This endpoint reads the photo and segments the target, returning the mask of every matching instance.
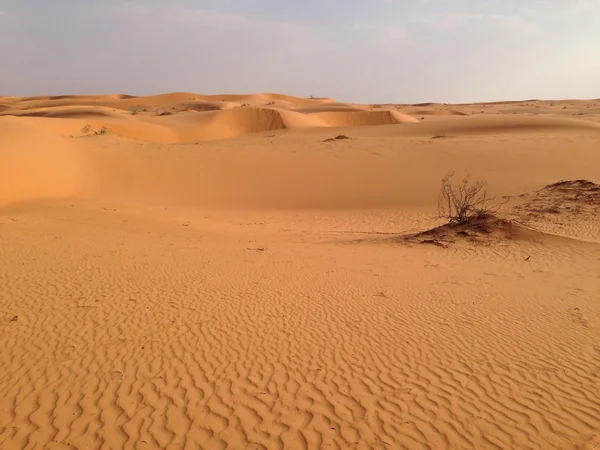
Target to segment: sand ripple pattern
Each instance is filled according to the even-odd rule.
[[[0,449],[118,449],[122,448],[243,449],[391,448],[398,449],[505,448],[538,449],[592,448],[600,432],[600,281],[589,264],[600,256],[597,248],[550,250],[516,243],[502,255],[468,254],[444,249],[316,242],[315,236],[272,238],[247,225],[236,234],[223,236],[182,224],[146,224],[105,211],[64,220],[65,210],[55,213],[2,215],[0,270]]]

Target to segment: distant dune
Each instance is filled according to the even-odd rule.
[[[106,129],[107,133],[131,139],[168,143],[227,139],[261,132],[331,127],[355,127],[400,124],[414,124],[427,117],[429,121],[448,116],[485,116],[476,120],[435,124],[439,132],[466,133],[488,133],[497,130],[551,128],[594,128],[599,122],[561,120],[576,113],[555,108],[546,108],[562,116],[526,119],[521,115],[517,118],[504,117],[512,112],[501,107],[519,107],[531,108],[531,101],[517,106],[514,102],[496,102],[494,110],[472,111],[483,105],[468,105],[459,110],[448,105],[429,103],[413,105],[428,109],[412,109],[407,105],[374,106],[340,103],[328,98],[307,99],[275,94],[229,95],[201,95],[189,93],[174,93],[145,97],[136,97],[122,94],[101,96],[0,97],[0,116],[31,117],[69,119],[65,122],[56,121],[42,125],[48,131],[53,131],[62,136],[79,136],[86,133],[81,131],[87,126]],[[415,128],[413,132],[420,134],[425,128]],[[411,134],[412,128],[405,131]]]
[[[78,127],[83,129],[81,120],[92,119],[98,120],[95,124],[123,137],[160,142],[184,142],[232,138],[258,132],[319,127],[367,126],[418,122],[418,120],[395,111],[368,110],[365,106],[339,104],[330,99],[303,99],[285,95],[271,94],[237,95],[201,95],[186,93],[174,93],[147,97],[136,97],[123,95],[35,97],[5,100],[0,114],[21,117],[39,117],[63,119],[80,119],[69,126],[57,125],[57,130],[61,133],[68,129],[68,135],[78,135]],[[156,128],[150,133],[149,127]]]

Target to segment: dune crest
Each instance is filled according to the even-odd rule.
[[[174,93],[153,96],[137,97],[124,95],[32,97],[26,98],[5,99],[0,112],[0,116],[35,117],[78,120],[70,126],[65,124],[56,125],[61,136],[66,128],[69,136],[78,134],[77,129],[81,124],[80,120],[92,119],[100,121],[102,126],[112,133],[125,138],[163,142],[190,142],[238,137],[251,133],[281,130],[292,130],[316,127],[340,127],[386,125],[418,122],[419,120],[392,110],[371,110],[365,106],[340,104],[328,98],[306,99],[281,94],[221,95],[201,95],[189,93]],[[149,133],[150,127],[156,128]]]

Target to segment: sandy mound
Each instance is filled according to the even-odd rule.
[[[451,243],[464,242],[479,244],[491,244],[499,240],[529,240],[527,241],[539,240],[542,233],[537,232],[519,223],[490,214],[483,215],[474,217],[462,223],[452,222],[421,232],[407,235],[402,237],[400,241],[413,242],[418,242],[426,244],[433,244],[444,247]]]
[[[600,185],[588,180],[572,180],[570,181],[560,181],[549,185],[537,192],[535,197],[528,203],[524,206],[535,212],[546,212],[559,214],[563,211],[576,214],[581,213],[584,207],[594,208],[594,212],[600,208]]]
[[[600,189],[600,185],[588,180],[571,180],[557,182],[547,186],[533,194],[523,194],[517,199],[521,202],[515,206],[513,215],[525,223],[551,233],[581,239],[600,242]]]
[[[535,242],[554,242],[562,237],[586,241],[600,242],[600,224],[598,220],[600,213],[600,185],[587,180],[573,180],[554,183],[538,191],[534,195],[523,194],[516,200],[520,202],[506,212],[507,219],[488,213],[474,217],[463,223],[452,222],[426,231],[410,234],[401,238],[404,240],[446,246],[450,243],[465,242],[480,244],[492,244],[500,240],[509,240]]]

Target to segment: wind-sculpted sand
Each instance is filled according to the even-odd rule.
[[[206,96],[182,93],[140,98],[125,95],[0,98],[0,449],[226,448],[233,449],[445,449],[597,449],[600,442],[600,101],[525,102],[470,105],[356,105],[270,94]],[[502,205],[494,217],[463,227],[445,227],[437,217],[437,195],[441,179],[450,169],[486,180],[490,191]]]

